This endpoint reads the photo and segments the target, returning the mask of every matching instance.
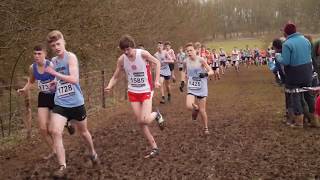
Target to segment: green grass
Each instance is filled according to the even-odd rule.
[[[231,52],[234,47],[236,47],[239,49],[243,49],[248,45],[250,49],[254,48],[255,46],[256,45],[259,49],[267,47],[264,41],[257,39],[249,38],[251,39],[228,40],[224,41],[213,41],[206,44],[207,47],[211,49],[214,48],[218,50],[221,47],[223,47],[226,52]]]

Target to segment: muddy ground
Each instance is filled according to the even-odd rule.
[[[200,118],[195,123],[191,119],[191,113],[185,109],[185,94],[179,92],[175,83],[173,97],[171,104],[159,105],[159,96],[154,97],[154,107],[159,107],[167,121],[167,128],[161,132],[155,124],[152,125],[152,130],[160,148],[160,156],[154,159],[144,159],[143,157],[149,149],[148,145],[135,122],[129,105],[126,103],[118,107],[101,111],[94,116],[89,117],[91,131],[94,137],[94,142],[101,161],[101,166],[93,168],[86,161],[86,150],[78,135],[71,136],[66,133],[64,137],[67,157],[68,170],[67,179],[205,179],[307,179],[320,174],[320,130],[309,128],[299,130],[290,128],[281,123],[284,113],[284,98],[280,87],[273,82],[273,77],[266,67],[251,67],[247,69],[243,67],[238,75],[230,68],[220,81],[209,81],[208,111],[210,135],[204,137],[202,124]],[[47,161],[41,160],[41,156],[45,154],[47,150],[36,133],[32,139],[6,149],[0,152],[0,179],[51,179],[51,172],[58,167],[55,160]]]

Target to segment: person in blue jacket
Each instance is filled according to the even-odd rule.
[[[284,28],[284,36],[286,37],[286,41],[283,43],[282,50],[281,58],[277,58],[284,67],[285,77],[285,87],[288,89],[293,89],[311,86],[312,82],[313,69],[312,65],[311,54],[311,45],[309,41],[301,34],[297,32],[295,24],[291,23],[287,23]],[[295,93],[290,93],[290,102],[289,107],[292,108],[294,115],[294,122],[292,123],[292,127],[298,127],[303,128],[303,103],[305,99],[309,106],[310,113],[314,113],[314,97],[308,92],[299,92]]]

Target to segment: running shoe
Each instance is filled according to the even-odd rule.
[[[157,122],[160,129],[160,130],[164,130],[165,126],[164,122],[165,124],[165,122],[158,108],[156,118],[155,119]]]
[[[199,111],[198,109],[193,108],[192,113],[192,120],[195,121],[196,121]]]
[[[180,92],[183,92],[184,84],[184,82],[182,81],[179,88]]]
[[[168,95],[167,100],[169,103],[171,100],[171,95]]]
[[[65,126],[67,129],[69,134],[71,135],[75,134],[75,128],[70,124],[72,123],[67,122]]]
[[[100,161],[96,152],[94,155],[90,155],[90,157],[89,157],[91,161],[93,166],[99,165],[100,163]]]
[[[165,104],[165,97],[162,97],[161,101],[160,102],[161,104]]]
[[[180,92],[183,92],[183,87],[181,85],[179,88]]]
[[[205,135],[209,135],[210,133],[208,128],[204,128],[204,133]]]
[[[152,149],[150,153],[145,156],[144,158],[149,159],[149,158],[153,158],[159,155],[159,149],[157,148],[153,148],[155,149]]]
[[[66,173],[66,166],[64,165],[60,165],[58,169],[53,173],[53,177],[56,178],[61,178],[65,177]]]

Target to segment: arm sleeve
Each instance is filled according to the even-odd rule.
[[[291,55],[291,51],[289,47],[287,47],[289,46],[284,44],[282,48],[282,57],[279,59],[278,60],[281,64],[285,65],[289,65],[290,63]]]

